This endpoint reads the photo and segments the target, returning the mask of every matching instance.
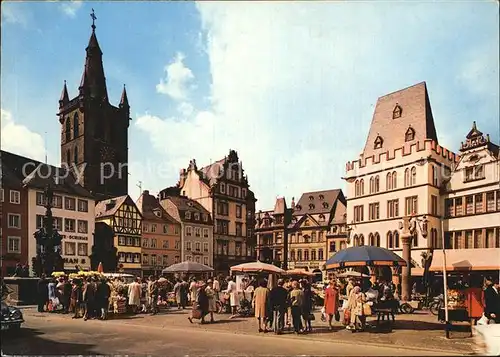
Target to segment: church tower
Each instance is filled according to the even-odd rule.
[[[61,163],[78,172],[81,178],[80,184],[94,194],[98,201],[113,197],[126,195],[128,191],[128,130],[130,118],[130,108],[126,91],[124,86],[119,106],[113,106],[109,101],[102,59],[102,53],[96,36],[95,25],[96,17],[92,9],[92,31],[86,51],[85,64],[77,96],[70,100],[65,80],[59,104],[59,120],[61,124]]]

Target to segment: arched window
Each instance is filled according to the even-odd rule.
[[[412,242],[411,246],[414,247],[418,247],[418,234],[416,231],[413,236]]]
[[[399,248],[400,244],[399,243],[399,233],[398,231],[394,231],[393,236],[394,248]]]
[[[319,249],[318,252],[318,259],[319,261],[323,261],[324,260],[323,249]]]
[[[380,180],[378,174],[375,178],[375,185],[374,189],[375,188],[374,192],[377,192],[375,193],[379,192],[380,186]]]
[[[388,172],[390,173],[387,173],[386,178],[386,190],[391,190],[393,189],[392,184],[392,173]]]
[[[378,149],[382,148],[383,144],[383,140],[381,136],[377,136],[377,138],[375,140],[374,145],[374,149]]]
[[[364,240],[364,236],[361,234],[359,237],[359,246],[364,246],[365,244]]]
[[[359,182],[357,179],[355,182],[355,197],[359,196],[360,195],[360,191],[359,186],[360,188]]]
[[[65,127],[65,138],[66,142],[71,141],[71,124],[69,116],[66,120]]]
[[[75,113],[73,120],[73,137],[76,138],[79,136],[79,120],[78,113]]]
[[[433,165],[431,165],[432,177],[432,185],[438,187],[438,175],[437,168]]]
[[[375,244],[374,237],[372,233],[370,233],[368,237],[368,241],[370,246],[374,246]]]
[[[374,237],[375,243],[374,245],[378,247],[380,247],[380,236],[378,232],[376,232]]]
[[[401,117],[402,113],[402,108],[397,102],[396,105],[394,109],[393,110],[393,119],[396,119]]]
[[[295,250],[291,250],[290,255],[290,259],[291,261],[295,261]]]
[[[370,179],[369,190],[370,194],[375,192],[375,184],[374,180],[375,181],[374,177],[371,177]]]
[[[74,158],[73,162],[75,165],[78,164],[79,161],[78,156],[78,147],[76,146],[74,150]]]
[[[410,176],[410,170],[408,167],[406,170],[405,168],[404,177],[404,185],[405,187],[409,187],[411,185]]]
[[[390,230],[387,234],[387,247],[390,249],[394,248],[394,246],[393,235],[391,231]]]
[[[395,189],[397,188],[397,175],[396,171],[393,171],[392,176],[392,188]]]
[[[312,249],[314,250],[311,250],[311,260],[314,261],[316,260],[316,250]]]
[[[357,235],[354,235],[353,240],[353,246],[359,246],[359,239]]]
[[[411,186],[416,185],[416,167],[412,167],[411,170],[411,184],[410,184]]]
[[[67,149],[66,154],[66,164],[69,165],[71,161],[71,154],[69,149]]]
[[[299,249],[297,252],[297,261],[302,261],[302,251]]]
[[[360,195],[364,195],[364,181],[365,180],[361,179],[359,185],[360,183]]]

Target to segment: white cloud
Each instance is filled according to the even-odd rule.
[[[81,8],[83,4],[82,1],[78,0],[72,0],[68,1],[65,1],[60,4],[60,10],[66,15],[72,18],[76,16],[77,11]]]
[[[182,102],[178,105],[177,110],[183,117],[188,117],[192,115],[194,111],[194,106],[187,102]]]
[[[23,26],[27,26],[28,21],[27,16],[25,12],[21,10],[21,7],[17,4],[13,2],[1,1],[1,18],[7,23],[15,24],[19,24]]]
[[[191,70],[184,65],[185,56],[179,52],[176,55],[173,61],[165,67],[166,79],[160,79],[160,83],[156,87],[157,92],[168,95],[175,100],[186,100],[189,96],[189,91],[194,87],[192,83],[194,76]]]
[[[11,113],[7,110],[1,109],[1,142],[2,150],[8,151],[35,159],[40,161],[44,160],[46,152],[43,137],[39,134],[32,131],[25,126],[16,123]]]
[[[432,93],[450,93],[449,82],[444,85],[432,80],[444,76],[442,69],[452,68],[451,58],[441,54],[440,63],[435,57],[436,48],[442,48],[458,38],[459,18],[456,8],[448,8],[447,12],[420,4],[388,4],[386,8],[380,4],[357,3],[299,2],[293,3],[263,2],[196,2],[201,17],[211,77],[211,108],[205,112],[195,112],[186,119],[145,116],[138,118],[135,124],[149,135],[155,148],[171,161],[173,172],[187,165],[190,158],[196,158],[199,167],[226,156],[230,148],[237,150],[261,208],[272,208],[276,195],[284,195],[289,198],[311,190],[346,187],[341,179],[345,172],[345,162],[356,159],[364,145],[377,97],[426,79]],[[185,73],[179,78],[190,78],[190,70],[183,71],[182,56],[165,69],[170,80],[171,73]],[[183,90],[168,90],[170,81],[161,81],[156,90],[185,101]],[[431,98],[434,108],[440,106]],[[164,180],[157,184],[166,186]]]

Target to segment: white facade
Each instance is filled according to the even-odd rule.
[[[459,162],[452,173],[451,178],[446,188],[446,213],[445,230],[449,232],[447,236],[447,248],[460,249],[485,248],[499,248],[498,257],[500,262],[500,169],[498,155],[498,146],[491,143],[488,136],[484,137],[477,129],[475,122],[461,148],[462,154]]]
[[[62,244],[62,257],[64,260],[64,268],[68,270],[75,270],[76,264],[83,269],[90,269],[91,266],[89,257],[92,250],[95,225],[95,201],[92,199],[54,192],[54,206],[52,209],[55,227],[63,237]],[[36,242],[33,236],[36,231],[41,227],[46,210],[44,206],[44,191],[35,189],[29,189],[28,192],[28,261],[31,262],[36,255]]]
[[[346,174],[348,203],[347,212],[347,221],[351,229],[349,245],[376,245],[393,250],[398,254],[402,254],[402,245],[400,239],[400,223],[405,216],[414,215],[421,218],[425,215],[428,220],[428,237],[423,237],[420,231],[412,247],[412,258],[419,267],[422,252],[430,247],[431,230],[436,230],[439,237],[441,230],[440,218],[443,213],[443,205],[439,190],[443,180],[456,159],[454,154],[438,145],[430,139],[420,142],[413,142],[389,154],[382,154],[377,158],[371,157],[347,164]]]

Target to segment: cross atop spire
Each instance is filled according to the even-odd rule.
[[[90,16],[92,19],[92,31],[94,32],[96,27],[95,25],[95,21],[97,18],[95,14],[94,10],[92,7],[92,11],[90,15]]]

